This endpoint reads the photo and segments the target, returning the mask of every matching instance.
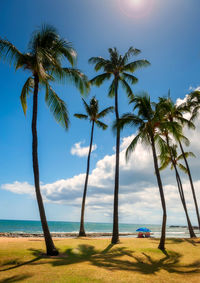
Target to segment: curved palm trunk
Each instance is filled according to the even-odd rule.
[[[156,173],[157,181],[159,189],[161,200],[162,207],[163,211],[163,217],[162,226],[160,242],[158,248],[162,250],[165,250],[165,246],[166,228],[166,219],[167,221],[166,207],[164,193],[161,179],[159,170],[157,158],[155,146],[154,139],[154,137],[151,137],[151,143],[153,156],[155,172]]]
[[[176,174],[176,178],[179,191],[180,196],[184,210],[185,212],[188,225],[188,229],[190,234],[190,238],[195,238],[196,236],[193,229],[189,216],[187,209],[186,203],[183,190],[182,184],[179,173],[178,172],[176,166],[173,168],[175,168]]]
[[[37,117],[38,97],[38,92],[39,78],[37,74],[35,74],[34,77],[34,87],[33,102],[33,106],[32,127],[32,153],[33,165],[34,179],[36,196],[39,209],[40,217],[44,235],[46,245],[47,255],[58,255],[58,251],[55,247],[50,234],[46,218],[43,202],[41,192],[40,193],[39,174],[38,156],[37,147]]]
[[[181,200],[185,213],[187,221],[189,233],[190,233],[190,237],[192,238],[196,237],[192,226],[191,223],[189,216],[185,199],[183,188],[180,176],[178,172],[176,164],[174,158],[173,158],[171,150],[169,144],[169,139],[167,135],[166,138],[167,144],[170,154],[170,158],[173,166],[175,170],[176,179],[179,192],[179,193]]]
[[[198,205],[196,197],[195,190],[193,184],[193,182],[190,170],[189,165],[187,161],[187,159],[185,155],[185,153],[182,146],[181,142],[179,140],[179,145],[185,162],[188,173],[190,183],[193,197],[195,205],[196,212],[198,223],[199,229],[200,231],[200,218]]]
[[[84,219],[85,205],[87,189],[89,173],[90,165],[90,158],[92,147],[93,139],[94,125],[94,121],[92,121],[91,137],[89,151],[88,155],[87,164],[86,176],[84,188],[82,203],[81,214],[80,228],[79,232],[79,236],[85,237],[86,236],[84,226]]]
[[[118,217],[118,203],[119,185],[119,167],[120,141],[120,131],[118,127],[117,127],[116,146],[116,158],[115,173],[115,177],[114,196],[114,202],[113,221],[113,230],[111,243],[114,244],[118,243],[119,241],[119,236]],[[117,123],[119,119],[118,106],[118,82],[116,77],[115,79],[115,109],[116,119]]]

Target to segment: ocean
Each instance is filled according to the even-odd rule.
[[[32,233],[36,234],[42,233],[42,229],[40,221],[15,220],[14,220],[0,220],[0,232],[3,233]],[[48,221],[49,228],[52,233],[77,233],[79,230],[79,222],[50,221]],[[119,229],[120,233],[136,233],[136,230],[140,227],[145,227],[149,228],[152,232],[152,236],[156,237],[160,237],[161,225],[139,224],[123,224],[119,224]],[[106,233],[112,232],[112,223],[103,223],[85,222],[85,229],[87,233]],[[166,233],[166,238],[177,237],[181,237],[188,238],[189,236],[188,229],[183,226],[174,227],[170,226],[167,226]],[[199,231],[195,230],[197,236],[200,236]]]

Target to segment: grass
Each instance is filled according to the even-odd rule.
[[[158,239],[130,239],[132,238],[121,239],[121,243],[116,245],[110,245],[110,239],[55,239],[54,241],[60,252],[59,257],[48,257],[44,254],[45,250],[43,239],[17,238],[19,239],[4,238],[0,238],[0,283],[5,282],[57,282],[78,283],[93,282],[91,283],[107,282],[112,283],[129,282],[168,283],[172,282],[177,283],[182,283],[186,282],[195,283],[199,282],[200,264],[200,240],[178,239],[168,239],[166,242],[166,254],[157,249],[158,243]]]

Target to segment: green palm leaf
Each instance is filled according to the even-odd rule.
[[[69,123],[68,113],[65,102],[61,99],[58,96],[52,88],[47,84],[46,87],[46,91],[45,100],[56,121],[62,126],[66,129],[68,129]]]
[[[75,65],[77,57],[77,53],[76,52],[72,46],[73,45],[69,42],[65,42],[67,41],[63,39],[57,40],[54,46],[54,52],[55,54],[60,53],[60,55],[61,55],[67,58],[67,59],[73,67]]]
[[[109,87],[108,96],[110,97],[114,97],[115,95],[115,81],[114,79]],[[117,84],[118,86],[118,81]]]
[[[141,53],[142,52],[138,49],[131,47],[130,47],[128,51],[127,51],[122,59],[121,64],[121,66],[125,65],[129,59],[132,55],[137,55]]]
[[[87,61],[91,64],[95,64],[95,71],[99,71],[100,69],[104,69],[104,68],[109,62],[110,61],[103,59],[105,58],[99,57],[93,57],[91,58]]]
[[[91,116],[92,114],[91,108],[90,107],[82,97],[82,99],[83,103],[87,114],[89,115],[87,116]]]
[[[188,174],[188,171],[186,167],[179,163],[178,166],[185,174]]]
[[[11,65],[13,63],[15,67],[16,66],[19,59],[19,58],[24,55],[11,43],[7,40],[1,39],[0,37],[0,59],[5,60],[3,61],[8,60],[9,64]]]
[[[126,151],[126,155],[124,156],[126,156],[126,160],[128,160],[130,157],[130,155],[134,150],[136,146],[137,145],[141,135],[140,132],[132,141],[128,147]]]
[[[103,130],[107,129],[108,126],[104,123],[98,120],[97,119],[96,124],[98,127],[103,129]]]
[[[132,84],[136,84],[138,81],[138,79],[134,76],[130,74],[124,72],[122,76],[123,76],[123,80],[124,79],[131,83]]]
[[[32,77],[29,77],[25,83],[22,89],[20,98],[22,107],[25,115],[26,115],[27,107],[27,95],[28,97],[30,93],[33,92],[34,85],[34,81]]]
[[[80,119],[86,119],[84,120],[88,119],[88,116],[83,114],[74,114],[74,116]]]
[[[104,73],[95,77],[91,80],[90,79],[90,83],[96,85],[96,86],[100,86],[103,82],[110,79],[111,75],[112,74],[106,73]]]
[[[131,88],[128,83],[127,83],[125,79],[120,79],[121,84],[124,89],[126,92],[129,98],[130,96],[132,98],[133,97],[133,93]]]
[[[195,154],[192,152],[186,152],[184,153],[186,158],[191,157],[192,157],[196,158]],[[184,157],[182,153],[180,156],[179,154],[179,158],[178,156],[177,160],[184,160]]]
[[[110,113],[114,111],[114,107],[110,106],[112,107],[109,107],[103,110],[98,114],[98,118],[100,118],[104,117],[109,113]]]
[[[124,66],[123,70],[126,71],[131,72],[131,73],[135,71],[140,68],[149,66],[150,64],[150,62],[144,59],[140,60],[138,60],[127,64],[127,65]]]
[[[88,93],[90,89],[90,85],[88,81],[87,76],[83,74],[80,70],[72,68],[63,68],[63,77],[70,80],[79,90],[82,94],[87,93]]]

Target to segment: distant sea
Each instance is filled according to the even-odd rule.
[[[40,221],[15,220],[14,220],[0,220],[0,232],[7,233],[37,233],[42,233],[42,229]],[[79,222],[74,222],[52,221],[48,221],[49,226],[51,233],[77,233],[79,230]],[[136,233],[136,230],[140,227],[145,227],[149,228],[152,232],[154,237],[160,237],[161,225],[133,224],[119,224],[119,229],[120,233]],[[85,230],[89,233],[99,233],[112,232],[112,223],[102,223],[86,222],[85,225]],[[189,237],[188,229],[184,227],[173,227],[167,226],[166,235],[168,238],[173,237],[182,237],[186,238]],[[198,230],[194,232],[196,232],[198,236],[200,236]]]

